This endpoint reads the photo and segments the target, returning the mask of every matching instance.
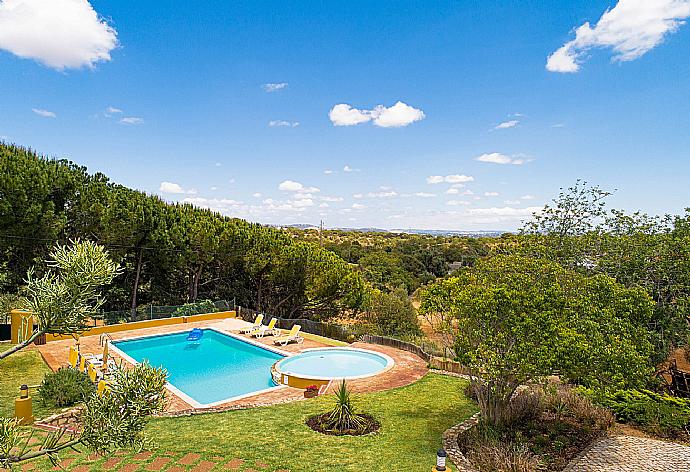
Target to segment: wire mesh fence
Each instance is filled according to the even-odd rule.
[[[183,316],[232,310],[235,309],[234,301],[220,300],[215,301],[207,300],[181,305],[150,305],[137,307],[135,310],[127,310],[105,311],[92,316],[93,326],[102,325],[109,325],[130,322],[160,319]]]

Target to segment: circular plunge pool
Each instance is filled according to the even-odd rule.
[[[301,387],[302,383],[309,381],[322,381],[320,383],[336,380],[346,379],[346,380],[363,378],[375,375],[391,368],[394,363],[393,359],[384,354],[368,350],[352,348],[319,348],[306,350],[299,354],[284,359],[276,363],[273,369],[278,383]]]

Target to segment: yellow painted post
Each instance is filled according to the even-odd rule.
[[[20,396],[15,401],[15,417],[19,422],[19,424],[24,425],[32,424],[34,420],[32,412],[32,399],[29,395],[28,386],[25,384],[20,387]]]
[[[10,312],[11,316],[11,340],[14,345],[28,338],[33,331],[33,313],[27,310],[13,310]]]

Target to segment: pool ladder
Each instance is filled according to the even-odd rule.
[[[109,341],[111,344],[113,341],[113,339],[110,334],[106,333],[104,333],[99,336],[99,344],[102,348],[105,344],[105,343]]]

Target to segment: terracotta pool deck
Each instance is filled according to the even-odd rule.
[[[428,371],[426,362],[412,353],[385,346],[356,342],[350,346],[384,353],[396,361],[392,369],[368,378],[347,382],[353,391],[360,393],[382,391],[407,385],[413,383],[425,375]],[[285,386],[278,389],[233,401],[209,408],[195,408],[175,394],[172,390],[168,390],[168,402],[166,413],[170,415],[176,415],[264,406],[301,400],[303,399],[303,390]],[[138,337],[186,331],[196,328],[213,328],[235,334],[241,329],[251,324],[238,319],[225,319],[204,321],[175,325],[147,328],[113,333],[109,336],[114,341]],[[68,365],[69,346],[74,344],[74,340],[63,340],[50,342],[37,348],[51,369],[55,370]],[[325,343],[305,338],[302,344],[290,344],[278,349],[292,353],[298,353],[305,349],[323,347],[328,347]],[[99,336],[87,336],[80,338],[81,352],[100,354],[103,348],[99,345]],[[266,337],[255,341],[273,347],[273,337]],[[111,351],[111,356],[119,362],[130,363],[125,359],[120,358],[116,352]]]

